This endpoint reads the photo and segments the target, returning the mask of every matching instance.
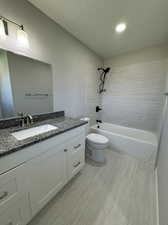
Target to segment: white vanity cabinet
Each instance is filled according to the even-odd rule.
[[[81,170],[85,162],[85,131],[84,126],[79,127],[54,137],[50,138],[14,153],[4,157],[4,162],[3,157],[0,159],[0,163],[3,162],[0,167],[0,172],[4,174],[0,174],[0,225],[24,225],[28,223],[58,192],[69,180]],[[14,160],[10,163],[12,156]],[[9,172],[4,172],[5,168]]]
[[[47,145],[47,152],[32,160],[27,164],[27,169],[28,173],[26,177],[27,177],[27,183],[29,194],[31,209],[32,217],[42,208],[43,208],[46,203],[53,198],[56,194],[68,181],[80,171],[84,165],[85,159],[85,143],[84,134],[80,133],[67,139],[65,142],[59,144],[57,143],[58,139],[56,138],[52,138],[51,141],[49,139],[38,145]]]

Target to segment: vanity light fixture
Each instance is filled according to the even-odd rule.
[[[21,46],[27,48],[29,48],[29,42],[27,33],[24,31],[24,28],[22,24],[19,29],[17,31],[17,39],[20,45]]]
[[[5,38],[6,40],[6,35],[5,30],[4,21],[1,17],[0,20],[0,38],[4,40]]]
[[[17,26],[18,27],[17,34],[17,38],[18,42],[22,47],[27,48],[29,47],[29,42],[27,33],[24,30],[24,26],[17,23],[9,19],[2,16],[0,16],[0,37],[2,37],[4,39],[3,37],[6,37],[6,35],[9,35],[8,30],[8,23],[11,23]]]

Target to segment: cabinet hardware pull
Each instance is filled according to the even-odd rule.
[[[81,145],[82,144],[79,144],[73,147],[76,149],[79,148]]]
[[[8,194],[8,192],[4,191],[2,195],[0,196],[0,200],[3,200]]]
[[[79,166],[81,163],[79,162],[74,165],[75,168]]]
[[[64,152],[67,152],[69,150],[65,149],[64,148]]]

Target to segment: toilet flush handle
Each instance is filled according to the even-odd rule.
[[[79,144],[73,147],[76,149],[78,148],[81,147],[81,144]]]

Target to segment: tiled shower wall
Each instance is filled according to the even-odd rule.
[[[104,62],[105,66],[110,66],[111,70],[106,82],[106,87],[107,91],[102,97],[102,104],[103,108],[102,117],[103,121],[121,125],[135,128],[157,132],[159,128],[160,121],[163,105],[163,96],[165,84],[166,74],[166,65],[165,60],[167,56],[168,51],[166,46],[161,46],[159,47],[151,48],[139,51],[121,56],[115,57]]]

